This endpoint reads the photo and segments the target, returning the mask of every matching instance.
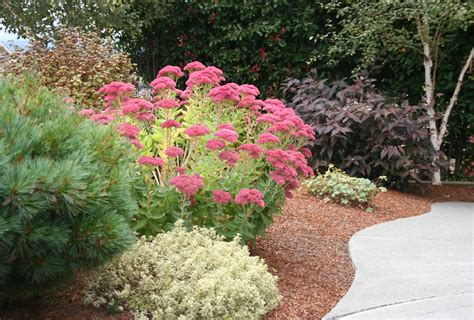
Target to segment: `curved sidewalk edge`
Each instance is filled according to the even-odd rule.
[[[349,252],[356,272],[354,280],[348,292],[323,319],[474,319],[474,203],[451,202],[433,204],[431,212],[418,216],[391,221],[370,227],[355,234],[349,242]]]

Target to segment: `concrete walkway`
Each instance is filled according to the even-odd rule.
[[[352,285],[347,293],[324,319],[474,319],[474,203],[449,202],[433,204],[431,212],[420,216],[391,221],[370,227],[355,234],[349,242],[349,250],[356,272]]]

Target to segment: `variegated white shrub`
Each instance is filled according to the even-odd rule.
[[[269,273],[265,264],[259,257],[250,257],[247,247],[240,247],[238,239],[227,243],[212,230],[200,228],[187,231],[179,222],[175,229],[170,232],[147,238],[141,237],[133,248],[111,262],[95,271],[91,277],[85,299],[86,303],[96,306],[108,305],[115,308],[131,310],[136,319],[257,319],[277,306],[280,299],[276,283],[278,279]]]

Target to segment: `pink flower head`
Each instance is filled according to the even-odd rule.
[[[224,123],[226,124],[222,124],[217,127],[217,129],[227,129],[231,130],[236,131],[236,130],[233,125],[229,123]]]
[[[186,171],[187,169],[183,167],[178,166],[175,168],[175,172],[179,174],[183,174],[187,172]]]
[[[182,127],[182,124],[175,120],[170,119],[172,120],[167,120],[163,122],[160,126],[160,127],[165,128],[172,128],[170,127],[178,128]]]
[[[256,121],[259,123],[268,123],[272,124],[276,122],[278,120],[275,115],[266,113],[268,114],[263,114],[258,117]]]
[[[249,153],[249,155],[253,158],[258,158],[260,155],[262,151],[262,150],[258,145],[254,144],[243,144],[236,149],[240,151],[245,151]]]
[[[196,174],[192,175],[181,174],[181,175],[176,176],[169,180],[169,183],[175,187],[179,191],[185,194],[186,196],[191,197],[197,193],[204,185],[202,177]]]
[[[185,90],[180,93],[180,98],[185,99],[189,99],[192,95],[192,90],[188,89]]]
[[[180,105],[175,99],[165,98],[167,99],[163,99],[155,103],[154,105],[159,108],[168,109],[178,108]]]
[[[101,93],[105,93],[106,95],[104,98],[105,101],[107,106],[111,106],[116,99],[121,99],[122,101],[126,101],[126,97],[136,88],[131,84],[130,83],[118,82],[112,82],[108,84],[99,89],[100,94]]]
[[[268,99],[264,101],[265,106],[264,109],[266,111],[275,111],[281,109],[285,109],[286,107],[283,102],[277,99]]]
[[[264,105],[264,103],[260,100],[255,99],[253,96],[245,96],[238,104],[237,106],[240,108],[247,108],[253,111],[259,111]]]
[[[236,164],[239,159],[239,155],[236,151],[232,150],[224,150],[226,151],[222,151],[219,155],[219,159],[225,162],[230,166],[234,166]]]
[[[258,144],[277,143],[281,142],[280,141],[280,139],[276,136],[270,133],[264,133],[260,135],[257,141]]]
[[[223,75],[223,71],[220,69],[213,66],[209,66],[211,67],[207,67],[207,71],[208,70],[218,76],[222,76]]]
[[[136,117],[136,119],[141,121],[148,122],[152,122],[156,120],[154,114],[153,114],[149,112],[140,112]]]
[[[239,86],[238,91],[241,95],[246,96],[257,96],[261,93],[260,92],[257,87],[253,86],[255,85],[244,84],[244,85]]]
[[[132,139],[130,142],[134,145],[139,149],[142,149],[143,148],[143,144],[142,144],[136,139]]]
[[[222,149],[226,147],[226,143],[223,141],[219,139],[210,139],[206,145],[206,148],[210,150],[217,150]]]
[[[218,137],[226,141],[233,143],[237,141],[239,136],[237,132],[233,130],[227,129],[221,129],[215,133],[214,136]]]
[[[139,106],[141,110],[152,110],[154,109],[153,104],[149,101],[143,99],[137,98],[132,99],[128,100],[128,102],[132,102]]]
[[[225,191],[221,190],[214,190],[213,193],[213,202],[217,203],[218,204],[226,204],[232,201],[232,197],[231,194]]]
[[[221,102],[227,100],[238,102],[240,98],[238,92],[235,87],[235,84],[230,83],[225,85],[216,87],[214,88],[209,92],[209,96],[212,97],[214,102]]]
[[[190,137],[197,137],[205,135],[210,133],[210,132],[209,128],[204,125],[192,125],[183,132]]]
[[[184,75],[184,74],[179,67],[167,65],[168,66],[166,66],[160,70],[157,76],[160,77],[165,76],[169,77],[171,76],[177,78],[178,78]]]
[[[101,93],[117,93],[122,92],[127,93],[131,93],[135,88],[132,84],[128,83],[120,82],[112,82],[108,84],[99,89],[100,94]]]
[[[117,128],[122,135],[131,139],[137,139],[138,135],[141,129],[129,123],[125,123],[118,124]]]
[[[78,112],[79,115],[85,117],[89,117],[95,114],[95,111],[91,109],[83,109]]]
[[[91,116],[91,119],[97,123],[103,124],[107,124],[115,120],[115,116],[114,115],[106,114],[95,114]]]
[[[176,85],[176,82],[172,79],[168,77],[160,77],[158,78],[157,78],[150,83],[150,86],[153,87],[153,91],[151,92],[155,93],[161,90],[168,89],[175,89]]]
[[[198,61],[194,61],[189,63],[184,67],[184,70],[192,72],[195,71],[199,71],[205,69],[206,67],[205,65]]]
[[[70,104],[74,103],[74,99],[73,99],[70,97],[66,97],[64,100],[65,103]]]
[[[123,104],[122,109],[122,113],[125,115],[132,113],[138,113],[140,110],[141,109],[139,105],[133,102],[132,98],[131,100],[130,100]]]
[[[165,153],[168,157],[175,158],[179,157],[184,155],[184,151],[183,149],[179,147],[171,146],[166,149]]]
[[[224,80],[224,79],[221,75],[217,74],[215,69],[220,70],[216,68],[212,69],[214,67],[209,67],[202,70],[190,73],[188,80],[186,82],[186,86],[190,89],[197,85],[205,84],[209,84],[214,86],[219,84],[220,82]]]
[[[142,165],[153,166],[161,166],[164,164],[164,160],[162,158],[156,157],[146,156],[142,156],[138,161],[138,163]]]
[[[265,207],[264,196],[258,189],[242,189],[238,194],[235,199],[235,203],[239,205],[246,205],[252,203],[253,203],[261,207]]]

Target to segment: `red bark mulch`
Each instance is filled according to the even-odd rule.
[[[362,209],[327,203],[302,191],[286,203],[283,215],[275,217],[275,223],[269,228],[267,237],[258,239],[256,245],[251,247],[252,254],[262,257],[268,265],[271,272],[279,276],[279,288],[283,298],[278,308],[266,316],[267,320],[280,319],[319,319],[331,310],[349,288],[353,280],[354,272],[348,253],[347,243],[353,234],[372,225],[395,219],[423,214],[430,211],[431,203],[443,201],[474,201],[474,189],[449,186],[432,187],[427,186],[424,194],[408,194],[392,191],[377,195],[373,206],[374,212],[370,213]],[[46,320],[81,319],[131,319],[130,313],[110,314],[105,310],[82,305],[80,285],[42,301],[35,301],[0,314],[0,319],[42,319]]]

